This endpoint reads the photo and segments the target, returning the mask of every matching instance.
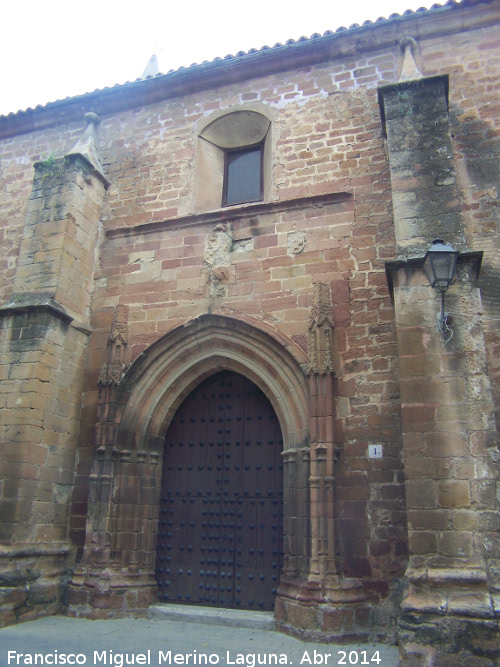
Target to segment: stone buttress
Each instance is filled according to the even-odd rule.
[[[448,77],[421,78],[416,67],[410,67],[416,41],[407,37],[401,45],[405,50],[405,64],[400,83],[379,90],[381,109],[387,136],[398,259],[386,267],[393,288],[398,346],[403,423],[403,437],[409,541],[409,562],[406,573],[408,592],[402,603],[399,631],[402,665],[440,664],[446,654],[459,656],[465,664],[498,640],[498,556],[498,544],[491,531],[492,518],[499,509],[495,493],[497,473],[494,465],[496,438],[491,389],[486,369],[486,354],[482,324],[481,294],[477,284],[481,253],[470,252],[466,243],[459,194],[453,163],[453,149],[448,114]],[[446,309],[453,334],[451,340],[436,330],[441,298],[430,286],[422,267],[424,255],[434,238],[440,237],[460,251],[456,277],[446,295]]]
[[[74,558],[68,532],[76,444],[79,426],[88,337],[90,333],[89,318],[101,208],[107,184],[99,163],[97,144],[97,115],[86,114],[87,131],[69,155],[37,162],[11,300],[0,309],[0,394],[4,394],[1,426],[3,454],[0,476],[3,480],[0,509],[0,625],[61,611],[65,605],[68,572]]]

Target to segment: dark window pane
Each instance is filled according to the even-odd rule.
[[[261,200],[261,146],[249,150],[232,152],[227,154],[226,161],[225,205],[235,204]]]

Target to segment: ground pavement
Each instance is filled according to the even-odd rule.
[[[291,665],[295,667],[335,667],[339,665],[360,665],[374,667],[397,667],[399,663],[397,647],[378,644],[359,644],[331,645],[303,642],[266,628],[267,626],[252,627],[252,623],[244,623],[245,627],[234,627],[237,623],[221,626],[217,618],[206,619],[164,618],[159,613],[158,618],[91,621],[64,617],[49,617],[0,629],[0,667],[11,667],[15,665],[73,665],[125,667],[130,664],[167,667],[171,665],[235,667],[259,667],[263,665]]]

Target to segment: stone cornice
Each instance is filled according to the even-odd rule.
[[[128,226],[122,226],[120,218],[104,221],[103,225],[106,236],[111,238],[162,231],[168,229],[177,229],[202,224],[214,224],[222,221],[231,222],[239,219],[280,212],[340,203],[352,200],[352,194],[347,192],[338,192],[318,195],[314,195],[268,203],[256,203],[220,209],[209,212],[140,223]]]
[[[74,547],[64,542],[56,542],[51,544],[35,544],[27,543],[11,545],[0,545],[0,558],[55,556],[66,556],[74,551]]]
[[[8,303],[0,307],[0,317],[30,312],[46,312],[55,317],[68,324],[72,322],[73,319],[60,304],[51,297],[35,294],[27,293],[19,295],[17,294],[13,295]]]
[[[0,117],[0,139],[43,129],[70,122],[78,122],[86,112],[93,111],[104,117],[120,111],[217,87],[235,84],[240,81],[268,75],[274,73],[309,66],[332,59],[350,57],[369,51],[399,48],[399,39],[410,33],[418,40],[441,37],[500,23],[500,3],[482,0],[480,12],[475,1],[463,0],[462,4],[450,4],[422,12],[415,12],[336,32],[319,37],[296,41],[291,43],[180,69],[169,73],[108,88],[50,103],[44,106]]]
[[[46,160],[36,161],[33,165],[36,174],[41,174],[50,176],[61,173],[65,170],[66,165],[72,163],[79,164],[86,174],[92,174],[103,183],[105,190],[109,187],[110,183],[103,173],[97,169],[87,157],[81,153],[77,152],[70,152],[64,156],[56,159],[52,162]]]
[[[66,309],[53,298],[43,294],[26,293],[24,294],[14,294],[6,304],[0,306],[0,318],[7,317],[29,313],[46,313],[50,316],[61,321],[64,325],[69,325],[87,335],[91,335],[92,329],[84,323],[76,319],[66,311]]]

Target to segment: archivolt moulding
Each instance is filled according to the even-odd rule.
[[[245,322],[220,315],[204,315],[168,333],[145,351],[128,369],[121,383],[127,397],[119,430],[135,438],[133,446],[143,450],[152,447],[150,443],[162,441],[172,418],[183,400],[203,379],[216,372],[227,369],[244,375],[256,384],[268,397],[278,417],[282,431],[285,449],[307,446],[309,430],[309,391],[306,373],[306,360],[304,352],[280,333],[275,336]]]

